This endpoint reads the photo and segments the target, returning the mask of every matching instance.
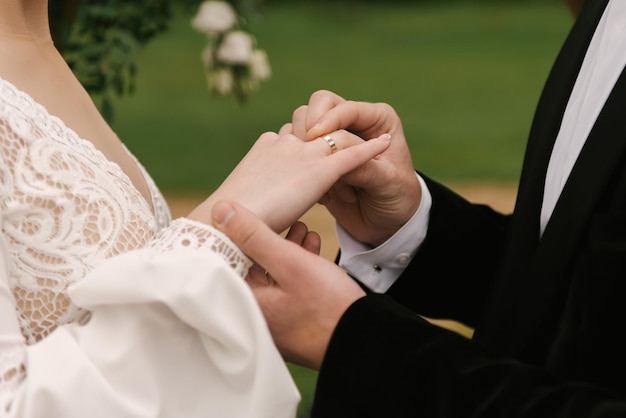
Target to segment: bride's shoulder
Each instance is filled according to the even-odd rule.
[[[24,92],[20,91],[17,87],[7,80],[0,75],[0,103],[7,104],[12,104],[23,100]]]
[[[75,134],[66,127],[60,119],[50,114],[45,106],[38,102],[28,93],[18,87],[0,75],[0,123],[4,122],[5,128],[20,136],[25,135],[29,136],[35,131],[45,131],[51,136],[71,136]]]
[[[16,113],[27,114],[35,114],[41,116],[43,112],[42,106],[38,103],[28,94],[6,79],[0,76],[0,119],[5,119],[10,116],[15,116]]]

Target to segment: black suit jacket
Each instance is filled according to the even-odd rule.
[[[626,74],[618,80],[581,152],[541,239],[539,235],[539,221],[545,176],[550,155],[570,95],[591,38],[608,0],[588,0],[555,62],[539,102],[526,151],[514,215],[504,216],[484,206],[471,204],[444,187],[426,178],[433,200],[428,236],[415,259],[386,295],[368,295],[349,308],[335,330],[320,372],[313,410],[313,417],[626,417],[626,258]],[[477,328],[472,342],[421,320],[414,312],[427,316],[456,319]]]

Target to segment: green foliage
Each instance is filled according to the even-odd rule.
[[[190,9],[198,6],[202,0],[187,0],[183,1],[165,0],[61,0],[50,2],[49,16],[55,42],[79,80],[97,103],[104,117],[110,121],[113,116],[113,98],[123,96],[134,92],[137,70],[136,57],[140,49],[157,35],[167,30],[172,16],[171,10],[173,6],[183,6]],[[228,0],[239,13],[252,13],[254,6],[254,0]]]
[[[57,44],[71,68],[89,93],[98,98],[100,109],[105,117],[110,119],[113,113],[112,102],[113,95],[120,96],[134,92],[134,83],[137,70],[135,57],[140,47],[167,28],[171,15],[169,0],[86,0],[76,3],[70,1],[55,3],[50,17]]]

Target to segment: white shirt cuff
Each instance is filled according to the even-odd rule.
[[[422,191],[422,197],[418,210],[404,226],[384,243],[377,247],[372,249],[367,245],[357,240],[338,224],[336,224],[336,232],[341,251],[339,265],[354,277],[374,292],[384,293],[390,288],[413,258],[425,238],[427,233],[430,210],[432,205],[432,197],[423,179],[418,175]]]

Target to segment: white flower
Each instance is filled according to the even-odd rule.
[[[228,64],[247,64],[250,60],[252,52],[253,40],[250,35],[242,31],[233,31],[226,34],[217,52],[217,56],[218,60]]]
[[[224,1],[214,0],[209,0],[202,3],[197,13],[194,17],[191,22],[192,27],[199,31],[211,35],[227,31],[232,28],[237,21],[237,15],[230,3]]]
[[[271,76],[271,69],[266,51],[262,49],[255,49],[252,53],[249,61],[251,77],[255,80],[263,81],[268,80]]]
[[[201,59],[206,71],[206,79],[209,90],[216,95],[225,96],[234,96],[241,102],[245,101],[246,97],[259,87],[261,83],[271,77],[271,69],[268,57],[264,50],[256,48],[256,43],[253,37],[240,24],[246,22],[237,15],[236,10],[229,2],[222,0],[205,0],[201,5],[197,13],[191,21],[191,27],[207,35],[207,44],[201,54]]]
[[[221,68],[209,74],[207,78],[209,86],[211,89],[224,96],[231,94],[233,90],[234,86],[234,78],[232,72],[230,68]]]

